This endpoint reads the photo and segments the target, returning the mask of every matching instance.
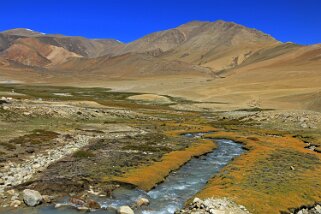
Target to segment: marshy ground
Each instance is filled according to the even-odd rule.
[[[26,188],[38,190],[43,194],[55,196],[84,196],[90,190],[106,195],[118,184],[136,186],[147,191],[164,179],[172,170],[177,169],[193,157],[202,155],[215,149],[215,144],[205,139],[190,139],[180,135],[183,133],[212,131],[206,137],[231,139],[241,143],[248,151],[235,159],[218,174],[210,180],[203,190],[196,195],[201,198],[225,197],[245,206],[251,213],[271,213],[290,212],[304,205],[311,206],[321,201],[321,133],[321,113],[309,111],[283,111],[254,108],[229,111],[218,111],[207,109],[192,108],[200,103],[174,97],[145,95],[137,93],[115,92],[105,88],[87,88],[17,85],[0,85],[1,102],[0,107],[0,171],[1,175],[0,182],[1,206],[10,206],[12,198],[8,190],[14,189],[18,192]],[[21,200],[21,194],[14,199]]]

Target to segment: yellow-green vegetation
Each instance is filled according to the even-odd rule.
[[[304,149],[305,144],[304,142],[290,135],[284,134],[280,136],[278,131],[274,136],[273,131],[269,130],[265,133],[264,130],[254,131],[250,129],[242,129],[231,132],[215,132],[207,137],[232,139],[243,144],[248,151],[234,160],[212,179],[208,183],[203,190],[196,195],[201,198],[216,197],[228,197],[240,204],[244,205],[253,213],[280,213],[280,211],[286,211],[290,208],[300,207],[304,204],[314,204],[314,202],[321,200],[321,154]]]
[[[161,182],[168,176],[170,172],[179,168],[192,158],[200,156],[212,151],[215,147],[215,144],[210,140],[199,140],[186,149],[179,151],[173,151],[163,156],[163,158],[159,162],[155,162],[149,165],[131,169],[126,173],[122,176],[109,178],[111,177],[105,178],[105,181],[110,181],[126,183],[134,185],[141,189],[146,191],[151,189],[157,184]]]

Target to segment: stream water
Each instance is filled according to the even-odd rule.
[[[98,198],[96,199],[104,208],[111,207],[117,208],[122,205],[131,205],[140,197],[148,198],[150,201],[150,205],[134,211],[135,213],[142,214],[170,214],[183,207],[185,201],[192,197],[203,188],[207,181],[213,177],[220,169],[226,165],[235,157],[241,155],[244,151],[241,145],[230,140],[222,139],[215,139],[216,142],[219,147],[212,152],[198,158],[194,158],[186,164],[176,171],[172,172],[165,180],[164,182],[158,185],[152,190],[148,192],[140,191],[142,190],[119,188],[113,192],[114,199]],[[40,206],[42,207],[22,209],[7,212],[11,214],[15,213],[24,214],[30,213],[49,214],[69,214],[80,213],[77,210],[69,208],[62,208],[56,209],[51,206]],[[115,213],[115,209],[108,209],[106,210],[97,210],[95,214],[106,213]],[[185,137],[199,137],[204,133],[199,133],[197,134],[186,134]]]

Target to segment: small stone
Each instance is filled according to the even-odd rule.
[[[149,201],[148,199],[144,198],[139,198],[136,202],[137,207],[146,206],[148,206],[150,202]]]
[[[4,185],[5,183],[3,179],[1,177],[0,179],[0,185]]]
[[[89,208],[84,206],[79,206],[81,207],[77,207],[77,210],[81,211],[85,211],[89,210]]]
[[[196,197],[195,199],[194,197],[193,203],[199,203],[199,202],[203,203],[204,202],[200,199]]]
[[[212,209],[210,210],[210,214],[225,214],[225,211]]]
[[[55,203],[55,208],[59,208],[63,206],[64,206],[64,204],[58,203],[56,205]]]
[[[246,208],[242,205],[238,206],[241,208],[239,209],[246,210]]]
[[[314,209],[315,209],[317,213],[321,213],[321,206],[320,205],[316,205]]]
[[[42,200],[42,196],[41,195],[38,191],[27,189],[26,188],[23,192],[23,197],[24,203],[28,206],[35,206],[41,204]]]
[[[85,202],[82,200],[78,198],[73,197],[72,196],[69,200],[70,203],[81,206],[84,206]]]
[[[15,208],[21,205],[23,203],[19,200],[14,200],[10,203],[10,207],[15,207]]]
[[[28,153],[34,153],[35,151],[36,150],[30,147],[28,147],[24,150]]]
[[[93,200],[88,200],[86,204],[87,207],[91,209],[100,209],[101,207],[99,203]]]
[[[134,214],[134,211],[128,206],[122,206],[116,211],[120,214]]]
[[[13,189],[9,190],[8,189],[7,193],[12,196],[15,195],[15,190]]]
[[[53,199],[53,197],[48,195],[43,195],[42,197],[44,202],[47,203],[51,203]]]
[[[14,195],[11,197],[11,201],[17,200],[18,199],[18,195]]]
[[[303,128],[308,128],[308,125],[305,123],[303,123],[299,125]]]
[[[292,166],[290,166],[291,171],[292,170],[294,170],[296,169]]]

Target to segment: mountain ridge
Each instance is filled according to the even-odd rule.
[[[95,69],[102,73],[111,71],[112,69],[114,73],[121,72],[104,65],[114,64],[107,60],[115,61],[115,57],[122,56],[128,64],[125,67],[124,62],[117,61],[119,64],[114,66],[130,70],[135,67],[138,71],[144,69],[144,61],[146,64],[146,68],[150,68],[153,72],[145,72],[146,76],[170,74],[172,72],[163,72],[161,68],[158,73],[151,68],[146,58],[136,56],[136,58],[141,64],[141,68],[136,67],[134,61],[128,59],[134,59],[135,54],[146,54],[150,56],[149,60],[157,64],[161,63],[170,64],[173,62],[180,62],[181,68],[176,70],[186,69],[185,65],[190,65],[188,70],[194,66],[198,71],[201,66],[212,76],[216,76],[228,72],[255,64],[261,65],[263,61],[267,61],[271,58],[279,58],[284,55],[295,52],[298,47],[309,49],[310,46],[301,46],[294,44],[280,42],[271,36],[258,30],[251,28],[232,22],[227,22],[222,20],[218,20],[213,22],[207,21],[192,21],[167,30],[151,33],[129,43],[122,43],[115,39],[89,39],[79,36],[66,36],[58,34],[45,34],[25,28],[20,28],[8,30],[0,32],[0,56],[3,66],[9,67],[14,64],[19,64],[41,69],[58,71],[67,67],[77,75],[77,70],[82,70],[86,68],[91,71]],[[318,48],[316,48],[316,57],[318,60]],[[171,71],[175,74],[175,69],[168,69]],[[130,71],[137,74],[141,72]],[[167,67],[167,65],[163,65],[162,68]],[[97,65],[93,62],[99,62]],[[129,72],[128,75],[133,76]]]

